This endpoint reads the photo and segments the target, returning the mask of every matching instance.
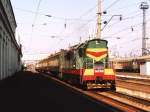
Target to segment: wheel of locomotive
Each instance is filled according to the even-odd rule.
[[[82,89],[86,91],[87,90],[88,90],[87,86],[87,82],[84,81],[82,85]]]
[[[115,81],[112,81],[111,84],[111,88],[110,89],[114,91],[116,91],[116,85]]]

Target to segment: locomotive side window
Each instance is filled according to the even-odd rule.
[[[83,57],[84,53],[84,48],[79,48],[78,53],[80,57]]]

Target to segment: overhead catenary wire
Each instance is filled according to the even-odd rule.
[[[39,0],[37,8],[35,14],[33,22],[32,26],[33,25],[34,25],[36,21],[38,14],[40,6],[42,0]]]
[[[37,15],[50,16],[53,18],[61,20],[74,21],[90,21],[88,19],[86,20],[80,18],[85,15],[86,15],[92,11],[92,10],[96,8],[97,5],[95,5],[95,6],[91,8],[80,16],[79,18],[73,18],[59,17],[51,15],[47,15],[43,13],[39,12],[38,13],[35,11],[33,11],[25,9],[19,8],[14,8],[17,10],[24,11],[25,12],[32,13]],[[111,15],[102,15],[105,16],[113,16]],[[35,17],[34,21],[36,19],[36,15]]]
[[[120,1],[121,0],[115,0],[113,3],[108,6],[105,10],[107,10],[114,6],[114,5]]]
[[[94,7],[92,7],[80,16],[78,17],[80,18],[73,18],[69,17],[71,18],[67,17],[68,18],[64,17],[58,17],[54,15],[54,17],[52,14],[52,18],[60,20],[65,21],[65,19],[68,21],[76,21],[74,22],[79,21],[83,21],[84,23],[75,29],[78,29],[68,34],[70,35],[71,33],[73,34],[83,28],[87,25],[91,23],[93,21],[95,21],[95,19],[93,19],[85,20],[84,17],[92,12],[96,7],[95,5]],[[129,20],[130,22],[130,19],[136,19],[140,17],[140,16],[137,15],[139,14],[131,15],[130,12],[128,16],[123,18],[122,21],[123,22],[116,22],[110,25],[109,24],[107,28],[110,28],[111,27],[115,28],[116,26],[115,25],[119,24],[120,25],[119,23],[123,24],[121,23],[125,22]],[[136,27],[136,24],[133,25],[131,24],[128,25],[130,26],[123,28],[125,26],[123,26],[118,30],[120,31],[114,32],[116,33],[111,32],[113,35],[111,37],[113,36],[115,39],[116,35],[121,34],[125,32],[128,32],[128,30],[131,30],[131,26]],[[108,10],[115,6],[115,4],[116,4],[121,0],[116,0],[112,3],[110,3],[110,4],[106,9]],[[39,12],[38,11],[37,16],[40,15],[44,16],[45,14]],[[27,11],[25,12],[34,13],[34,14],[37,12],[31,11]],[[34,24],[32,25],[36,25],[36,20],[35,23],[33,22]],[[61,35],[63,33],[60,33],[60,34]],[[70,22],[66,23],[69,24],[69,23]],[[141,25],[141,24],[142,23],[138,24]],[[65,30],[64,27],[63,29]],[[123,8],[125,8],[124,6]],[[105,16],[107,16],[106,14]],[[92,15],[91,17],[93,17]],[[42,25],[41,23],[40,25]],[[114,26],[115,26],[115,27],[112,27]],[[62,32],[64,31],[60,31]],[[125,29],[126,28],[128,29]]]
[[[61,20],[65,21],[63,20],[72,21],[82,21],[87,22],[83,25],[82,26],[82,27],[86,26],[90,21],[95,21],[93,19],[91,20],[92,19],[87,20],[81,19],[82,17],[88,14],[94,10],[97,6],[96,4],[95,6],[91,8],[80,16],[79,18],[72,18],[60,17],[52,16],[50,17]],[[14,9],[18,10],[30,13],[36,14],[36,16],[34,20],[35,21],[37,17],[37,15],[41,15],[45,16],[46,14],[39,12],[37,14],[37,10],[36,13],[35,11],[28,10],[26,9],[16,8]],[[32,25],[32,26],[36,25],[34,21]],[[39,4],[38,7],[37,9],[39,8]],[[42,25],[44,24],[39,24]],[[46,24],[48,24],[47,22]],[[62,30],[61,32],[63,32]]]
[[[131,29],[131,24],[130,26],[124,28],[112,34],[110,34],[111,36],[116,35],[120,33],[124,32],[130,29]],[[142,23],[137,23],[139,24],[132,25],[134,27],[140,25],[142,25]]]
[[[29,49],[31,49],[32,37],[33,39],[32,35],[33,37],[33,33],[34,25],[36,21],[38,14],[40,6],[42,0],[39,0],[37,7],[35,12],[36,12],[33,20],[31,32],[31,35],[29,43]]]
[[[58,20],[62,20],[62,21],[67,20],[67,21],[89,21],[89,19],[83,19],[81,18],[83,15],[80,16],[79,18],[68,18],[68,17],[59,17],[54,15],[49,15],[41,12],[38,12],[37,15],[41,15],[41,16],[51,16],[51,18],[58,19]],[[15,8],[16,10],[23,11],[23,12],[33,13],[33,14],[36,14],[36,12],[31,10],[23,9],[22,8]],[[86,12],[88,14],[88,12]],[[90,11],[89,12],[90,13]],[[84,15],[85,15],[85,14]]]
[[[126,42],[122,42],[120,43],[119,41],[120,45],[125,45],[127,43],[128,44],[132,42],[135,42],[139,40],[142,40],[142,38],[138,37],[135,38],[130,40],[124,41]],[[111,45],[110,47],[115,46],[117,46],[117,44],[113,44],[115,45]],[[113,38],[113,37],[107,37],[109,38]],[[117,37],[114,37],[114,39],[115,38]],[[141,22],[141,24],[142,24],[142,23]],[[149,28],[149,27],[148,26],[148,28]],[[126,35],[127,35],[127,34],[126,33]],[[107,39],[107,38],[106,37],[106,39]]]
[[[107,29],[109,29],[114,26],[118,24],[120,24],[124,21],[131,20],[129,19],[140,18],[139,14],[140,15],[142,14],[140,13],[130,16],[128,16],[124,18],[122,18],[121,22],[116,21],[116,22],[107,26],[106,29],[103,30],[103,31]],[[137,16],[138,16],[139,17],[137,17]]]
[[[137,2],[139,3],[133,3],[133,4],[122,7],[117,7],[117,10],[127,9],[134,6],[138,5],[142,2]]]
[[[135,16],[139,14],[134,15],[130,16],[129,16],[125,18],[124,17],[122,21],[133,18],[134,16],[137,17]],[[87,20],[87,23],[86,23],[79,28],[79,29],[83,29],[81,28],[85,26],[90,22],[95,20],[93,19],[91,20]],[[25,11],[33,13],[34,13],[36,12],[30,11],[25,10]],[[38,25],[42,25],[44,24],[40,24]],[[120,22],[115,22],[118,23]],[[44,15],[43,13],[42,15]],[[139,15],[139,17],[140,17],[140,16]],[[47,22],[47,24],[48,24],[48,23]],[[123,30],[124,30],[124,29],[123,28]]]
[[[117,0],[115,1],[110,5],[106,8],[106,10],[110,9],[112,7],[118,2],[121,0]],[[139,15],[141,14],[137,14],[135,15],[133,17],[133,15],[129,17],[124,18],[123,20],[126,20],[134,17],[135,16]],[[88,24],[88,23],[84,25],[79,28],[80,29],[84,27],[84,26]],[[123,28],[123,30],[124,30],[124,29]],[[73,33],[74,33],[74,32],[73,31]]]
[[[66,19],[68,22],[68,20],[73,21],[89,21],[92,19],[87,20],[89,19],[86,20],[78,18],[66,18],[60,17],[52,16],[53,18],[58,19],[62,19],[62,20]],[[136,16],[141,14],[142,13],[138,13],[138,14],[126,17],[122,19],[122,21],[128,19],[132,19],[133,17],[137,17]],[[34,13],[35,15],[36,12],[29,10],[17,8],[14,9],[20,10],[25,12]],[[46,14],[41,13],[37,13],[40,15],[46,16],[44,15]],[[20,24],[32,24],[30,23],[17,23]],[[43,23],[39,24],[33,24],[36,25],[44,25],[44,23]],[[106,16],[113,16],[111,15],[103,15]],[[50,23],[45,23],[46,24],[52,24]],[[134,11],[134,13],[135,13],[135,12]]]
[[[84,16],[88,14],[94,10],[97,6],[97,4],[95,5],[91,8],[89,9],[81,15],[79,17],[80,19]],[[88,20],[87,21],[87,22],[79,28],[78,29],[78,30],[83,28],[85,26],[90,22],[94,20],[92,19]],[[74,31],[69,34],[69,35],[75,33]],[[61,32],[63,32],[62,30]],[[59,34],[61,34],[60,32]],[[103,1],[104,0],[102,0],[102,1]],[[95,20],[95,17],[94,18]],[[76,31],[77,31],[77,30],[76,29]]]
[[[79,18],[81,18],[86,15],[93,11],[97,6],[97,5],[98,4],[94,5],[95,6],[89,9],[89,10],[85,12],[81,15],[80,16]]]
[[[131,27],[131,25],[127,27],[118,31],[118,32],[111,34],[109,35],[115,35],[125,31],[132,28]],[[138,26],[143,24],[141,22],[133,25],[132,26],[133,27]],[[150,19],[148,19],[147,22],[150,21]]]
[[[139,14],[133,15],[122,19],[121,21],[127,20],[130,19],[132,19],[136,16],[140,15],[140,12]],[[112,7],[121,0],[117,0],[115,1],[109,5],[106,9],[107,10]],[[111,26],[111,27],[119,23],[120,22],[117,22],[112,25]],[[140,11],[135,11],[138,12]],[[134,11],[133,13],[135,13]],[[113,14],[112,16],[114,16]],[[135,4],[135,3],[134,2],[134,4]],[[136,2],[136,4],[137,4],[137,3]],[[118,9],[118,8],[117,7],[117,9]],[[128,14],[129,14],[129,13],[128,12]],[[122,23],[123,22],[121,22],[121,23]],[[110,29],[110,26],[109,27]],[[108,28],[108,27],[107,26],[107,28]],[[102,30],[103,30],[103,29],[102,28]]]

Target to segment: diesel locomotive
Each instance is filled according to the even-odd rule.
[[[50,72],[55,76],[61,79],[62,80],[69,82],[73,84],[81,85],[84,89],[99,88],[108,88],[115,89],[115,72],[113,68],[111,63],[109,63],[108,50],[108,45],[107,47],[108,42],[106,40],[98,39],[92,39],[79,44],[73,46],[68,49],[70,50],[66,50],[62,49],[58,52],[38,62],[36,66],[36,70],[40,72],[45,72],[49,73]]]

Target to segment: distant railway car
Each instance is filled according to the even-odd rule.
[[[117,59],[113,60],[113,63],[112,61],[115,71],[118,72],[132,72],[139,73],[140,71],[140,61],[135,59],[127,59],[123,58],[125,59]]]
[[[108,51],[107,42],[106,40],[96,39],[92,39],[94,40],[89,40],[81,44],[76,45],[69,48],[71,49],[67,50],[62,50],[59,52],[55,54],[50,56],[47,58],[43,60],[38,63],[36,68],[38,72],[39,71],[51,72],[61,79],[75,84],[79,84],[83,86],[82,87],[86,89],[95,88],[110,88],[115,89],[115,73],[111,65],[108,60]]]

